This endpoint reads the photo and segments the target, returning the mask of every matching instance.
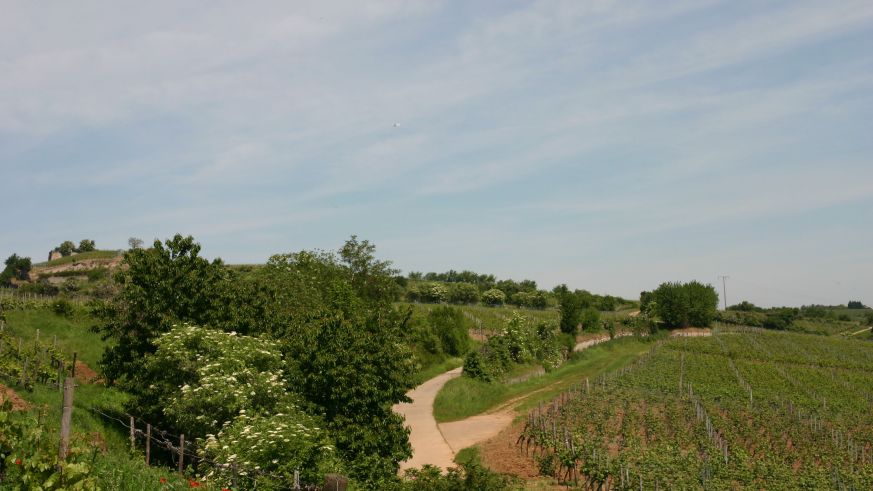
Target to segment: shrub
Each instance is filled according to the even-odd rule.
[[[590,307],[583,310],[580,316],[580,321],[582,325],[583,330],[591,332],[596,331],[600,328],[600,311]]]
[[[433,309],[428,315],[428,321],[433,332],[439,337],[444,351],[453,356],[461,356],[469,350],[470,340],[464,321],[464,317],[462,311],[456,308],[445,306],[441,306]]]
[[[463,282],[453,283],[449,286],[448,293],[448,302],[456,304],[476,304],[479,300],[479,290],[474,284]]]
[[[687,283],[669,282],[662,283],[653,293],[654,300],[649,300],[647,307],[655,311],[663,323],[668,327],[685,327],[692,325],[699,327],[709,326],[714,319],[717,311],[718,296],[714,288],[710,285],[704,285],[696,281]]]
[[[52,304],[52,309],[55,314],[62,316],[67,317],[71,316],[74,312],[75,308],[73,304],[68,301],[64,299],[60,299]]]
[[[525,317],[514,312],[501,333],[488,339],[478,352],[471,353],[465,358],[464,375],[484,381],[493,381],[510,369],[513,364],[522,364],[534,361],[542,363],[543,367],[550,370],[560,365],[563,358],[562,342],[556,326],[544,323],[537,326],[532,326]]]
[[[506,296],[504,292],[495,288],[493,288],[486,291],[482,294],[482,300],[486,305],[491,306],[499,306],[504,304],[506,300]]]

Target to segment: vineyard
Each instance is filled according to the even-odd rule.
[[[675,339],[662,342],[632,366],[594,381],[585,381],[549,404],[531,412],[519,441],[520,448],[538,462],[542,472],[589,489],[727,488],[746,487],[764,489],[873,489],[873,345],[843,339],[746,329],[722,330],[712,337]]]

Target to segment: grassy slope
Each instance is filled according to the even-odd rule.
[[[107,451],[95,453],[93,464],[94,470],[103,489],[124,490],[150,490],[189,489],[187,481],[166,468],[146,466],[141,456],[141,447],[135,455],[130,455],[128,435],[122,426],[106,420],[89,409],[98,408],[104,411],[121,412],[128,395],[113,388],[94,384],[81,384],[76,387],[72,424],[74,441],[82,442],[87,446],[89,442],[98,442]],[[90,331],[94,321],[82,313],[66,318],[45,310],[7,311],[7,328],[15,335],[27,340],[34,339],[39,328],[42,340],[57,335],[59,349],[69,353],[77,352],[80,359],[95,368],[105,344],[99,335]],[[31,392],[17,387],[15,381],[0,378],[0,382],[10,387],[34,407],[30,412],[14,414],[16,418],[39,417],[49,438],[54,440],[58,438],[61,412],[61,394],[57,389],[37,384]],[[162,477],[168,480],[166,484],[159,483]]]
[[[111,259],[120,255],[120,251],[97,250],[59,258],[54,260],[36,264],[33,266],[38,267],[47,267],[63,265],[85,260],[96,259]]]
[[[102,353],[104,344],[99,335],[91,331],[90,327],[96,323],[80,311],[69,318],[60,316],[49,310],[25,310],[23,311],[11,311],[6,314],[7,320],[7,328],[12,335],[21,337],[26,341],[34,339],[38,329],[42,340],[51,340],[56,335],[58,344],[62,350],[70,355],[75,352],[79,359],[95,369]]]
[[[519,407],[526,408],[535,406],[542,401],[550,400],[573,384],[578,384],[586,378],[593,378],[602,373],[617,369],[631,362],[650,349],[651,343],[633,338],[621,338],[614,341],[595,346],[580,353],[557,370],[513,385],[498,383],[485,383],[465,377],[459,377],[448,382],[437,396],[434,406],[434,417],[439,422],[454,421],[484,412],[511,399],[525,398]]]

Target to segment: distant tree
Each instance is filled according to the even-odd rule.
[[[506,300],[506,294],[502,291],[496,288],[494,288],[484,292],[482,295],[482,300],[486,305],[491,306],[499,306],[504,304]]]
[[[860,301],[849,301],[847,305],[848,309],[863,309],[868,308]]]
[[[642,291],[640,294],[640,311],[645,312],[649,303],[654,300],[654,293],[647,291]]]
[[[704,327],[710,325],[715,318],[717,310],[718,295],[712,285],[704,285],[696,281],[685,284],[677,282],[664,282],[653,293],[657,315],[667,327],[686,327],[690,325],[697,327]]]
[[[447,301],[449,297],[449,289],[443,283],[434,282],[430,283],[419,284],[420,299],[422,302],[431,303],[442,303]]]
[[[600,325],[600,312],[596,308],[588,307],[581,312],[580,317],[580,321],[582,325],[583,330],[588,331],[595,331],[599,329]]]
[[[785,330],[791,327],[792,323],[798,316],[798,310],[793,308],[780,308],[778,309],[773,309],[768,312],[762,324],[765,329]]]
[[[738,304],[734,305],[728,307],[727,310],[732,311],[749,312],[754,312],[763,310],[752,303],[744,300]]]
[[[21,257],[16,254],[13,254],[5,260],[5,267],[0,276],[0,285],[7,286],[11,285],[12,279],[23,280],[27,279],[32,266],[31,259],[28,257]]]
[[[408,275],[408,279],[411,280],[418,280],[418,281],[422,280],[423,274],[424,273],[418,272],[410,272]]]
[[[479,290],[474,284],[465,282],[457,282],[449,285],[448,292],[448,302],[455,304],[473,304],[478,302],[480,297]]]
[[[873,312],[869,312],[865,314],[865,321],[866,325],[871,326],[873,326]]]
[[[76,248],[76,252],[82,253],[85,252],[90,252],[96,249],[94,240],[84,239],[80,241],[78,248]]]
[[[614,311],[616,307],[617,301],[616,297],[609,295],[604,295],[606,296],[601,296],[596,299],[596,308],[601,311]]]
[[[128,245],[130,250],[133,250],[142,248],[143,244],[143,240],[139,238],[134,237],[130,237],[128,240]]]
[[[63,242],[59,245],[57,249],[63,257],[70,256],[76,249],[76,245],[71,241],[68,240]]]
[[[688,301],[687,321],[691,326],[700,327],[705,327],[710,325],[715,319],[717,313],[718,295],[713,286],[709,285],[705,285],[697,281],[692,281],[683,285]]]
[[[562,332],[575,336],[578,332],[578,326],[580,321],[580,317],[582,309],[579,297],[567,289],[565,285],[560,285],[555,291],[558,297],[559,304],[560,324],[560,328]]]
[[[453,356],[462,356],[470,349],[470,339],[464,321],[464,316],[460,309],[448,306],[441,306],[433,309],[428,315],[428,322],[433,330],[439,338],[445,352]]]

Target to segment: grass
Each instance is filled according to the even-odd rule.
[[[461,366],[463,365],[463,358],[449,358],[438,363],[432,364],[422,368],[414,377],[415,384],[418,385],[432,378],[445,372]]]
[[[11,311],[6,314],[7,319],[6,324],[8,330],[11,335],[21,337],[26,341],[35,339],[37,330],[40,330],[40,338],[44,340],[50,340],[57,336],[58,345],[62,350],[70,355],[75,352],[78,358],[94,369],[102,354],[105,344],[99,334],[93,332],[89,329],[96,322],[79,309],[69,317],[60,316],[49,310],[33,310]]]
[[[446,422],[460,420],[486,411],[515,398],[524,398],[519,407],[523,409],[533,407],[541,402],[550,400],[572,385],[606,372],[615,370],[631,362],[649,350],[651,342],[629,337],[625,337],[589,348],[577,354],[569,361],[556,370],[510,386],[502,383],[486,383],[466,377],[459,377],[448,382],[438,394],[434,404],[434,416],[437,422]]]
[[[121,255],[120,251],[99,250],[62,257],[54,260],[36,264],[33,266],[38,267],[51,267],[73,263],[85,260],[98,259],[111,259]]]

